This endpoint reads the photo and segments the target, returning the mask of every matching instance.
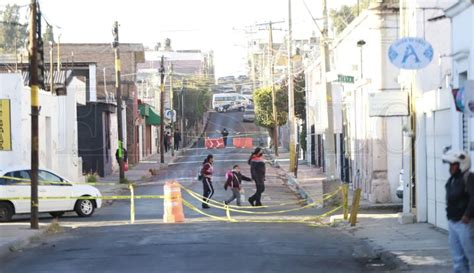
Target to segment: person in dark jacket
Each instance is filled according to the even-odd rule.
[[[263,152],[261,148],[257,147],[250,157],[248,161],[250,165],[251,169],[251,177],[255,182],[256,186],[256,190],[255,194],[248,199],[249,203],[253,206],[262,206],[261,199],[262,194],[265,189],[265,174],[266,172],[265,161],[263,157]]]
[[[214,193],[214,189],[212,184],[213,166],[214,159],[212,154],[209,154],[204,161],[202,166],[201,173],[201,174],[203,178],[202,182],[203,184],[203,197],[204,195],[202,206],[205,209],[210,208],[208,204]]]
[[[181,138],[181,134],[179,130],[176,130],[174,133],[174,148],[177,152],[179,149],[179,143],[180,143],[182,139]]]
[[[169,132],[166,132],[166,134],[164,134],[163,139],[164,147],[165,151],[163,152],[167,153],[170,148],[171,148],[170,145],[171,142],[170,137],[171,139],[170,134]]]
[[[241,173],[239,165],[234,165],[232,170],[232,174],[228,177],[224,187],[225,190],[230,187],[232,191],[232,195],[228,200],[224,201],[226,205],[230,203],[235,199],[236,199],[237,205],[240,206],[241,204],[241,186],[242,180],[246,181],[250,181],[252,180],[248,177],[242,174]]]
[[[460,152],[449,152],[443,155],[443,162],[450,164],[449,171],[451,175],[446,184],[446,197],[449,239],[450,248],[452,255],[454,273],[465,273],[474,272],[474,174],[470,172],[471,162],[468,153],[462,151]]]
[[[225,148],[227,145],[227,140],[229,133],[227,129],[225,127],[221,133],[223,138],[224,146]]]

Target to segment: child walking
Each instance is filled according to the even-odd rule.
[[[235,199],[236,199],[237,205],[240,206],[241,204],[241,184],[242,180],[247,181],[251,181],[251,179],[240,172],[240,168],[238,165],[234,165],[231,173],[227,178],[227,180],[224,186],[225,191],[229,187],[230,187],[232,191],[232,195],[228,200],[224,201],[226,205],[230,203]]]

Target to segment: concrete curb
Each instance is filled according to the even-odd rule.
[[[7,244],[3,245],[0,246],[0,261],[8,255],[28,247],[35,242],[40,240],[47,235],[47,228],[43,227],[42,227],[36,234],[28,236],[24,238],[21,238]]]
[[[304,200],[306,204],[311,204],[309,203],[315,202],[314,201],[305,189],[299,185],[298,179],[292,176],[286,171],[284,171],[287,182],[288,187],[296,193],[300,198]],[[264,148],[265,153],[271,158],[271,165],[277,168],[282,170],[280,165],[277,160],[271,153],[268,148]]]
[[[287,181],[288,186],[302,199],[304,200],[306,204],[309,204],[314,202],[314,200],[313,200],[305,189],[299,185],[299,183],[296,178],[293,177],[287,173],[286,175]]]

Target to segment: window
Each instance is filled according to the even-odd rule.
[[[38,175],[38,179],[40,184],[44,184],[48,185],[49,184],[58,185],[62,184],[63,180],[59,177],[49,172],[43,170],[39,170]]]
[[[11,177],[18,178],[18,180],[16,179],[1,178],[0,181],[0,185],[9,185],[22,184],[26,184],[30,183],[30,177],[29,172],[25,170],[20,170],[22,171],[15,171],[7,173],[3,176],[7,177]]]

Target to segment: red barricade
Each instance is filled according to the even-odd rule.
[[[235,138],[234,137],[233,142],[234,147],[239,148],[253,148],[253,139],[251,138]]]
[[[205,147],[208,149],[221,148],[225,148],[223,138],[206,138],[205,141]]]

